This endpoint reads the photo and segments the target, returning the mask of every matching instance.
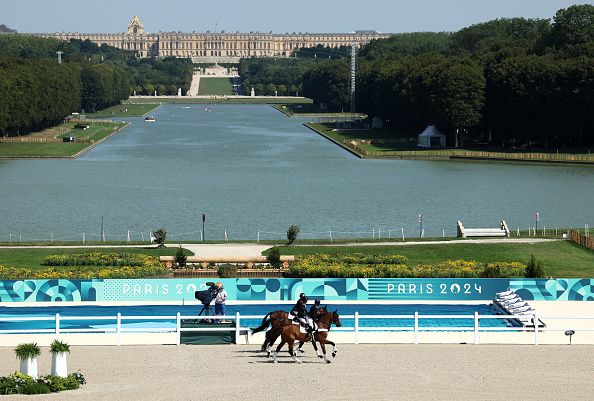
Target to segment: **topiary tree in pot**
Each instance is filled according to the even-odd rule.
[[[37,357],[41,355],[41,350],[37,343],[22,343],[18,344],[14,351],[18,359],[20,359],[20,373],[33,377],[35,380],[38,378],[37,367]]]
[[[67,365],[66,354],[71,352],[68,344],[55,339],[50,345],[50,352],[52,355],[51,376],[58,376],[66,378],[68,376],[67,371]]]

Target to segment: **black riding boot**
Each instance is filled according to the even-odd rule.
[[[307,331],[306,338],[308,340],[313,340],[313,330],[309,327],[307,327]]]

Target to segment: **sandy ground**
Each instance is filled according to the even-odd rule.
[[[72,399],[97,400],[162,400],[236,399],[247,400],[277,398],[306,400],[311,399],[338,400],[447,399],[498,400],[522,398],[537,400],[572,399],[590,399],[594,390],[594,362],[592,346],[454,345],[338,345],[338,355],[328,364],[317,358],[309,345],[300,357],[304,364],[296,364],[285,351],[279,355],[279,363],[274,364],[256,345],[106,346],[88,346],[72,347],[68,359],[68,372],[79,371],[85,375],[88,383],[79,389],[48,395],[36,395],[34,399],[68,400]],[[0,349],[0,377],[13,373],[19,365],[12,348],[4,347]],[[39,375],[48,374],[51,368],[51,357],[46,346],[38,362]],[[3,396],[2,399],[23,399],[31,396]]]

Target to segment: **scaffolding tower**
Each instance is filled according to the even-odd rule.
[[[351,44],[351,74],[350,78],[351,82],[350,88],[351,96],[351,112],[353,115],[356,111],[356,87],[355,83],[356,75],[356,51],[358,44],[356,41]]]

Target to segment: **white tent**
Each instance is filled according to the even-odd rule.
[[[423,147],[446,147],[446,136],[438,131],[435,125],[429,125],[418,137],[418,146]]]

